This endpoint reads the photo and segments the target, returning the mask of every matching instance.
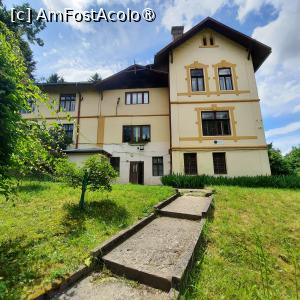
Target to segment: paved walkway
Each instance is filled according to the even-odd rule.
[[[213,197],[208,196],[208,191],[190,190],[181,190],[182,195],[164,207],[157,211],[158,217],[145,226],[112,250],[102,258],[106,267],[115,275],[110,276],[98,275],[91,275],[84,279],[56,298],[57,299],[130,299],[169,299],[174,297],[168,293],[174,286],[179,285],[187,267],[193,255],[194,250],[198,242],[205,220],[204,216],[208,210]],[[142,283],[137,285],[136,281]],[[134,280],[134,283],[127,279]],[[100,280],[94,279],[98,277]]]

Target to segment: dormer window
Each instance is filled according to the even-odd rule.
[[[191,84],[192,92],[203,91],[205,91],[204,76],[204,74],[203,69],[198,68],[196,69],[192,69],[190,70],[191,80]]]

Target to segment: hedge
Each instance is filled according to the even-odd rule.
[[[281,188],[285,188],[300,189],[300,176],[285,176],[281,175],[273,176],[248,176],[234,177],[214,176],[200,175],[196,176],[192,176],[177,174],[163,176],[161,179],[162,184],[178,188],[202,188],[209,185],[225,185],[247,187],[264,187]]]

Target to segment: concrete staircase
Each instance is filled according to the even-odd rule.
[[[211,191],[203,190],[180,190],[181,195],[171,201],[164,202],[156,206],[156,218],[147,224],[114,248],[102,257],[105,266],[115,274],[167,292],[179,291],[187,271],[193,261],[194,252],[199,243],[202,230],[206,220],[205,216],[210,208],[213,197]]]

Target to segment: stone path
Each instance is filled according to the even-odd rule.
[[[157,217],[102,257],[104,264],[114,275],[108,276],[97,274],[90,275],[54,299],[57,299],[132,299],[170,299],[174,298],[173,292],[179,289],[187,268],[192,261],[194,251],[199,243],[201,231],[205,222],[204,217],[208,210],[212,200],[211,192],[204,190],[179,190],[183,195],[156,210]]]

